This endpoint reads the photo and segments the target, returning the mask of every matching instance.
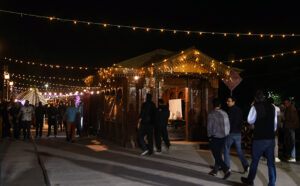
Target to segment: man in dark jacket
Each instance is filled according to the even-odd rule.
[[[35,135],[36,139],[39,135],[40,138],[42,136],[43,122],[44,116],[46,112],[44,107],[43,107],[41,102],[39,102],[38,108],[37,106],[35,110],[36,122],[36,137]]]
[[[275,135],[275,133],[277,126],[277,114],[275,108],[272,104],[265,101],[265,96],[262,91],[258,90],[255,96],[255,103],[251,108],[247,119],[249,124],[254,124],[254,137],[252,147],[252,161],[250,166],[250,170],[247,178],[242,176],[241,180],[242,182],[249,185],[253,185],[257,170],[258,165],[260,158],[263,154],[266,156],[269,173],[269,186],[275,186],[276,178],[276,170],[274,160]]]
[[[287,132],[286,131],[287,138],[284,139],[290,139],[288,138],[292,139],[290,140],[293,147],[290,149],[292,149],[290,153],[289,151],[287,155],[289,159],[287,160],[290,162],[296,162],[296,157],[295,138],[295,130],[299,127],[299,123],[298,114],[296,109],[295,106],[292,105],[290,100],[285,98],[284,103],[286,107],[285,114],[284,120],[285,118],[284,125],[284,126]],[[285,140],[285,144],[287,147],[287,140]]]
[[[53,124],[54,128],[54,135],[56,138],[57,132],[57,118],[58,112],[56,108],[56,107],[53,106],[53,104],[50,104],[50,106],[47,111],[48,119],[48,133],[47,137],[49,137],[51,133],[51,127]]]
[[[16,103],[12,103],[13,105],[14,106],[10,108],[9,113],[11,119],[11,123],[13,124],[14,133],[14,137],[15,139],[19,139],[20,137],[21,124],[20,120],[21,112],[20,114],[21,105],[19,104],[22,104],[18,102]]]
[[[143,156],[149,154],[147,155],[151,155],[153,152],[153,129],[155,121],[155,117],[156,107],[154,103],[152,101],[152,96],[151,94],[147,94],[146,97],[146,102],[142,104],[141,112],[139,116],[138,126],[137,126],[139,130],[139,140],[141,147],[142,145],[143,152],[141,155]],[[146,134],[147,137],[148,142],[147,146],[146,144],[144,138]]]
[[[162,136],[166,146],[168,150],[170,146],[170,141],[169,141],[167,128],[168,120],[170,113],[168,105],[164,105],[164,101],[161,99],[159,99],[158,102],[159,105],[156,112],[156,116],[155,129],[154,134],[155,132],[155,137],[156,143],[157,153],[161,153],[161,138]]]
[[[237,106],[235,105],[236,99],[232,96],[227,98],[227,104],[229,108],[227,113],[229,118],[230,124],[230,134],[226,137],[225,144],[224,159],[227,166],[230,167],[230,149],[233,143],[235,144],[236,150],[244,169],[244,172],[247,172],[249,167],[248,161],[246,159],[243,153],[241,146],[241,133],[243,118],[241,109]]]

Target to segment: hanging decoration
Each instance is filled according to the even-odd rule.
[[[12,76],[16,76],[26,78],[33,78],[44,79],[55,80],[70,81],[77,82],[75,81],[79,82],[83,82],[83,79],[76,78],[60,77],[50,76],[46,76],[30,75],[20,74],[16,73],[12,73]]]
[[[81,67],[67,66],[57,65],[45,64],[34,62],[27,61],[27,62],[24,61],[19,59],[4,57],[5,58],[0,58],[1,59],[7,62],[11,63],[15,63],[31,65],[37,65],[41,67],[50,68],[54,69],[54,67],[63,68],[73,70],[85,70],[92,69],[102,71],[106,70],[110,70],[112,68],[117,68],[115,69],[121,68],[122,71],[128,71],[129,74],[131,70],[133,74],[136,74],[135,72],[133,73],[133,68],[123,68],[119,65],[114,64],[113,67],[104,68],[100,67],[89,68],[87,67]],[[223,60],[225,61],[220,60],[219,62],[224,63],[229,63],[253,61],[261,60],[265,59],[269,59],[286,56],[287,55],[295,55],[300,54],[300,50],[293,50],[289,51],[279,52],[260,56],[255,56],[230,60]],[[62,77],[60,78],[55,77],[35,76],[41,79],[47,79],[45,78],[52,79],[66,80],[75,81],[82,81],[81,79],[67,78]],[[162,64],[165,61],[161,61]]]
[[[175,34],[179,33],[183,33],[187,35],[196,34],[200,36],[204,35],[215,36],[217,35],[225,37],[232,36],[237,37],[237,38],[241,36],[253,37],[264,38],[273,38],[277,37],[281,38],[292,37],[299,37],[300,35],[300,34],[290,33],[254,33],[250,32],[246,33],[238,32],[231,32],[209,31],[194,30],[184,29],[177,29],[161,28],[149,27],[137,26],[127,25],[113,24],[100,22],[86,21],[81,20],[77,19],[72,19],[62,18],[54,16],[48,16],[32,14],[12,11],[0,9],[0,12],[4,13],[17,15],[22,16],[34,17],[35,18],[47,20],[52,21],[50,22],[57,21],[66,23],[70,23],[75,25],[79,24],[92,25],[100,26],[103,28],[111,27],[119,29],[121,28],[128,29],[135,31],[139,30],[148,32],[153,31],[162,32],[160,33],[167,32]]]
[[[43,63],[39,63],[32,61],[28,61],[20,59],[11,58],[7,57],[2,57],[1,59],[6,62],[13,63],[23,64],[28,65],[37,66],[46,68],[55,69],[75,70],[83,70],[85,71],[92,70],[93,68],[89,69],[88,67],[78,66],[63,65],[47,64]],[[94,69],[95,70],[99,69],[98,68],[94,68]]]

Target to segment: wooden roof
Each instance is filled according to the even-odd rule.
[[[161,61],[175,54],[174,52],[163,49],[156,49],[156,50],[146,53],[142,55],[125,60],[115,65],[115,66],[119,67],[130,68],[140,68],[144,67],[151,66],[152,63],[156,63]]]

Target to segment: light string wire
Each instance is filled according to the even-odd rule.
[[[254,61],[259,59],[261,60],[267,58],[273,58],[281,56],[281,57],[286,55],[293,54],[299,54],[300,52],[300,50],[294,50],[290,51],[276,53],[273,53],[265,55],[242,58],[230,60],[224,60],[226,61],[218,60],[218,61],[222,63],[232,63],[239,62]],[[36,65],[38,66],[47,68],[51,66],[52,70],[53,69],[56,67],[57,69],[61,67],[63,68],[75,70],[76,68],[73,66],[54,65],[48,64],[44,64],[40,63],[21,60],[20,59],[4,57],[2,59],[10,63],[16,63],[30,65]],[[84,70],[90,69],[87,67],[78,67],[79,70]],[[106,68],[100,67],[96,67],[93,69],[98,70],[104,69]],[[111,67],[121,68],[123,67],[119,67],[115,64]],[[156,64],[162,63],[165,62],[163,61]],[[57,67],[58,66],[60,67]]]
[[[56,69],[76,70],[84,70],[86,71],[90,69],[87,67],[80,66],[66,65],[49,64],[43,63],[39,63],[32,61],[31,61],[20,59],[6,57],[2,57],[1,59],[7,62],[14,63],[30,65],[34,66],[38,66],[47,68]],[[98,70],[98,68],[94,68],[94,70]]]
[[[285,33],[281,34],[275,33],[255,33],[247,32],[249,33],[227,32],[223,32],[199,31],[193,30],[179,29],[159,28],[151,27],[135,26],[116,24],[114,24],[99,22],[86,21],[74,19],[61,18],[53,16],[46,16],[33,14],[18,12],[0,9],[0,12],[5,13],[18,15],[22,17],[22,16],[26,16],[38,18],[43,19],[47,19],[51,21],[55,20],[63,22],[71,22],[74,24],[80,23],[90,25],[99,25],[104,27],[108,27],[125,28],[130,29],[134,31],[138,29],[148,31],[146,32],[152,31],[167,32],[171,32],[175,34],[178,33],[195,34],[201,35],[205,34],[214,35],[223,35],[224,37],[229,36],[229,35],[238,37],[241,36],[257,36],[261,38],[268,37],[272,38],[275,37],[279,37],[283,38],[288,37],[300,37],[300,34],[290,33]]]
[[[266,58],[269,58],[282,57],[289,54],[293,54],[295,55],[300,53],[300,50],[292,50],[294,51],[283,52],[270,54],[266,55],[250,57],[246,58],[242,58],[225,61],[221,61],[224,63],[228,63],[243,62],[249,61],[262,60]]]
[[[12,78],[16,78],[16,79],[28,81],[38,83],[47,84],[60,87],[76,88],[79,89],[88,89],[86,88],[93,89],[98,89],[101,87],[97,87],[81,86],[76,86],[63,84],[53,83],[45,81],[40,81],[35,79],[23,77],[14,75],[13,77],[12,75]],[[28,83],[27,85],[29,85]]]
[[[43,79],[56,80],[71,81],[75,82],[76,81],[81,82],[79,81],[83,82],[83,79],[75,78],[62,77],[48,76],[33,75],[29,75],[14,73],[10,74],[13,76],[25,77],[30,78],[36,78]]]

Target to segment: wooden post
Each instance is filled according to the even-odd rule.
[[[190,91],[189,88],[189,83],[187,78],[187,84],[185,90],[185,118],[186,126],[185,130],[186,130],[185,140],[188,141],[189,139],[189,134],[190,136],[189,130],[190,126],[189,121],[189,113],[188,115],[189,109],[189,105],[190,107],[189,102],[190,101],[189,98]]]

